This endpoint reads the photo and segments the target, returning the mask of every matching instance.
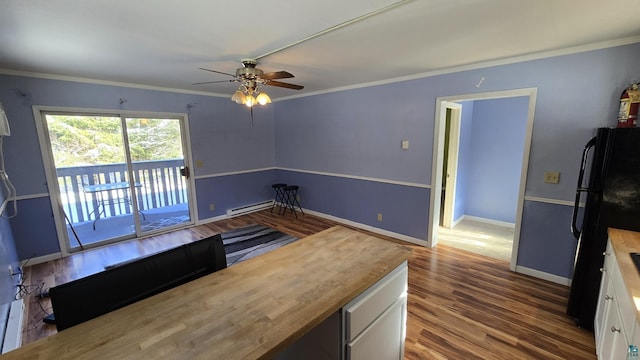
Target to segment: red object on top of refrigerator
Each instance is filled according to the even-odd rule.
[[[640,108],[640,89],[638,84],[634,83],[626,89],[623,92],[620,99],[620,104],[618,118],[618,128],[636,127],[638,115]]]

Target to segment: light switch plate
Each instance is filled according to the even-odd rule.
[[[404,140],[403,142],[402,140],[401,146],[403,150],[405,150],[409,149],[409,142],[408,140]]]

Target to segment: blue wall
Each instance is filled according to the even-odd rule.
[[[352,216],[347,219],[378,227],[371,203],[382,203],[385,195],[377,191],[365,192],[355,191],[351,176],[375,183],[390,181],[406,182],[409,187],[431,186],[432,154],[436,98],[533,87],[538,89],[531,149],[525,192],[527,199],[523,216],[518,265],[566,278],[570,277],[575,241],[568,230],[568,220],[560,216],[549,219],[544,228],[539,227],[538,209],[554,208],[559,214],[570,210],[569,206],[556,204],[570,201],[574,194],[581,148],[599,126],[615,126],[620,91],[631,81],[638,78],[639,72],[636,61],[640,53],[640,44],[630,45],[519,63],[459,72],[364,88],[291,99],[274,104],[276,133],[276,162],[278,167],[294,172],[303,172],[309,177],[333,176],[342,180],[333,183],[332,193],[347,194],[361,194],[359,198],[351,197],[349,202],[336,202],[330,207],[315,200],[331,195],[311,187],[302,206],[332,214],[370,214],[365,218]],[[410,228],[427,228],[429,200],[418,205],[397,203],[393,210],[400,216],[414,216],[421,223]],[[545,171],[561,171],[561,184],[545,184],[542,177]],[[400,234],[425,239],[420,233],[386,223],[383,228],[400,228]],[[410,149],[404,151],[399,147],[402,140],[410,140]],[[475,87],[481,77],[486,79],[480,88]],[[538,206],[537,199],[543,199],[543,207]],[[536,254],[547,253],[543,259]]]
[[[246,173],[209,177],[202,179],[198,179],[196,183],[196,192],[198,195],[198,213],[201,219],[224,215],[226,214],[226,210],[242,205],[253,204],[263,201],[273,199],[274,195],[273,189],[271,185],[277,182],[276,170],[266,170],[264,171],[254,171]],[[209,204],[215,204],[215,211],[210,211]]]
[[[248,109],[237,105],[226,98],[162,91],[7,75],[0,75],[0,100],[4,105],[11,127],[11,136],[5,139],[5,155],[7,172],[13,181],[18,195],[18,216],[11,220],[18,255],[21,260],[57,253],[60,249],[56,234],[44,169],[50,165],[43,162],[32,109],[32,105],[82,108],[181,113],[188,114],[191,150],[194,162],[201,161],[203,166],[194,169],[197,201],[200,221],[222,214],[229,208],[246,205],[246,201],[262,201],[272,198],[272,194],[264,190],[271,182],[274,175],[262,176],[250,176],[246,173],[261,169],[273,169],[275,162],[273,110],[269,107],[254,109],[255,123],[253,127]],[[209,204],[217,200],[215,212],[209,211]],[[126,100],[122,105],[120,99]]]
[[[278,182],[298,185],[301,205],[305,208],[356,222],[420,239],[427,238],[427,226],[424,220],[428,218],[428,208],[424,208],[424,203],[429,201],[430,190],[426,188],[335,176],[313,174],[297,171],[278,170]],[[383,218],[381,222],[377,220],[377,213],[382,213]]]
[[[466,215],[510,223],[516,223],[516,215],[526,131],[529,102],[529,97],[515,97],[511,98],[474,101],[471,135],[470,153],[466,194]]]
[[[639,75],[637,60],[640,56],[640,44],[635,44],[570,55],[453,73],[388,84],[279,101],[256,112],[255,128],[251,124],[247,109],[226,99],[199,95],[5,75],[0,75],[0,98],[9,116],[12,134],[5,143],[7,169],[17,188],[21,212],[11,223],[20,258],[46,255],[57,249],[44,170],[32,110],[33,105],[188,113],[193,160],[203,160],[203,167],[195,169],[199,219],[204,220],[221,214],[228,208],[273,197],[267,186],[275,180],[302,185],[301,198],[303,207],[422,240],[426,239],[428,225],[435,104],[438,97],[535,87],[538,91],[526,193],[527,197],[520,240],[519,265],[565,277],[570,277],[575,242],[568,230],[568,221],[561,216],[570,210],[569,206],[538,202],[539,197],[554,202],[570,201],[573,196],[582,146],[598,126],[614,126],[620,91]],[[559,185],[544,184],[543,171],[561,171],[561,181]],[[410,149],[401,150],[402,140],[410,140]],[[209,202],[217,202],[215,212],[208,211]],[[383,213],[384,221],[376,221],[376,213]],[[479,89],[475,87],[481,77],[486,78]],[[546,212],[560,215],[547,218]],[[120,105],[119,98],[128,100]]]

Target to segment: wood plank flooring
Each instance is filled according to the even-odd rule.
[[[405,359],[596,359],[593,333],[577,328],[564,313],[568,295],[567,287],[510,272],[508,263],[441,245],[433,250],[405,243],[415,251],[409,262],[409,286],[407,332]],[[23,342],[28,343],[55,333],[55,326],[44,324],[41,319],[51,310],[49,300],[39,300],[34,287],[43,284],[43,289],[103,270],[104,266],[161,250],[218,233],[251,224],[264,224],[296,237],[304,237],[338,224],[332,221],[309,215],[296,217],[292,215],[280,216],[266,210],[255,213],[140,240],[136,240],[89,251],[58,260],[25,268],[26,284],[34,285],[32,294],[27,297],[27,309]],[[375,235],[389,240],[398,241],[379,235]]]

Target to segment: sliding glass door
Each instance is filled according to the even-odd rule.
[[[65,229],[62,233],[67,235],[66,249],[70,251],[185,226],[193,223],[191,216],[188,168],[185,163],[184,118],[127,117],[119,115],[101,115],[76,113],[42,112],[46,144],[53,164],[59,210]]]
[[[131,156],[131,164],[134,181],[133,192],[138,200],[138,214],[142,217],[140,232],[144,233],[162,230],[191,222],[189,207],[188,186],[188,168],[185,163],[183,150],[181,125],[178,119],[136,118],[126,118],[127,138]]]

